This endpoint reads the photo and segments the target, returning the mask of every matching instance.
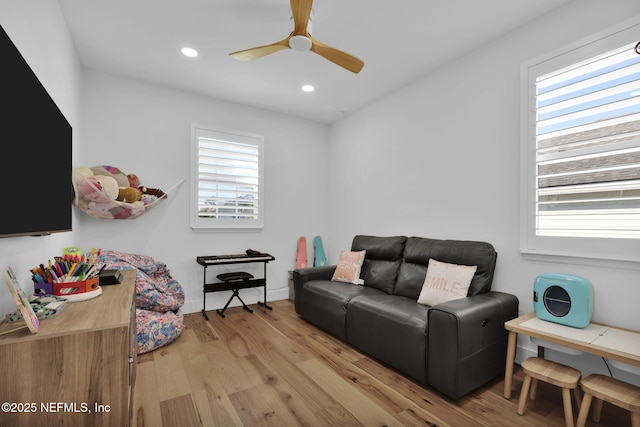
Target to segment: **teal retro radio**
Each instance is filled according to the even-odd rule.
[[[594,303],[594,291],[593,286],[587,279],[577,276],[564,274],[546,273],[538,276],[534,283],[534,310],[537,317],[543,320],[578,328],[583,328],[589,325],[593,317]]]

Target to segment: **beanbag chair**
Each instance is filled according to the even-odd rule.
[[[185,300],[184,292],[179,282],[172,278],[166,264],[155,260],[150,256],[102,250],[98,261],[108,269],[136,269],[136,283],[135,287],[136,297],[137,342],[138,354],[146,353],[174,341],[180,334],[184,328],[183,315],[180,309],[183,305]]]

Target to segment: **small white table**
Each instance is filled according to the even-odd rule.
[[[509,332],[505,374],[504,397],[510,400],[517,339],[518,333],[537,338],[596,355],[640,367],[640,332],[592,322],[585,328],[580,329],[562,325],[539,319],[533,312],[505,322],[505,327]]]

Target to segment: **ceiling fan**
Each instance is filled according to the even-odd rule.
[[[247,61],[259,58],[286,49],[293,49],[299,51],[311,51],[340,66],[354,73],[360,72],[364,65],[363,61],[347,53],[321,43],[310,36],[310,20],[313,0],[290,0],[292,15],[294,23],[294,28],[290,35],[281,41],[271,44],[265,45],[228,54],[237,60]]]

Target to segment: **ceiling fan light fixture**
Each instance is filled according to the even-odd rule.
[[[308,37],[300,35],[293,35],[289,40],[289,45],[293,50],[300,51],[307,51],[311,49],[312,43]]]

